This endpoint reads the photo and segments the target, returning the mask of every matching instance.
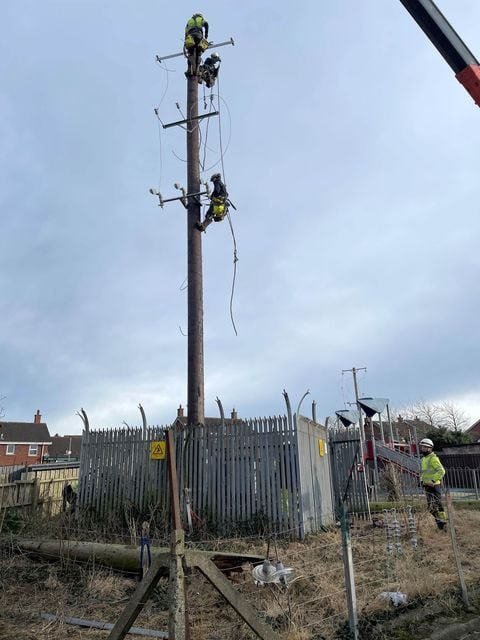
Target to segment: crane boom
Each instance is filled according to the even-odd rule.
[[[465,88],[479,107],[480,105],[480,64],[473,54],[459,36],[452,26],[432,0],[399,0],[404,6],[453,70],[457,79]]]

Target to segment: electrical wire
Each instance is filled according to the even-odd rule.
[[[233,274],[231,291],[230,302],[230,315],[233,328],[236,336],[238,336],[238,334],[233,315],[233,300],[235,291],[236,275],[238,258],[236,238],[230,214],[227,208],[227,216],[232,236],[234,250],[233,251]],[[224,165],[224,154],[222,136],[221,106],[220,85],[219,78],[217,79],[218,85],[218,110],[219,114],[218,118],[219,128],[219,139],[221,159],[222,173],[225,184],[227,184]]]
[[[165,87],[159,102],[154,111],[157,118],[158,123],[159,145],[159,181],[158,185],[159,191],[161,191],[163,171],[163,156],[161,135],[162,131],[161,125],[163,124],[160,118],[159,113],[160,108],[167,94],[169,87],[169,73],[175,72],[175,70],[169,69],[165,66],[163,66],[163,62],[160,62],[160,67],[166,74],[166,80]]]
[[[213,97],[217,97],[218,103],[222,103],[226,110],[229,120],[229,126],[228,137],[227,142],[223,151],[223,158],[227,154],[231,141],[232,128],[231,123],[231,116],[228,104],[219,94],[213,94],[212,93]],[[221,161],[221,156],[220,158],[213,163],[213,164],[208,166],[204,171],[209,171],[218,165]],[[210,152],[214,153],[215,151],[209,147],[207,147]],[[219,120],[220,118],[220,108],[219,111]]]
[[[205,164],[206,160],[207,147],[208,137],[210,118],[207,118],[204,146],[203,155],[203,159],[200,165],[201,170],[204,171]],[[210,108],[209,113],[211,113],[213,108],[213,94],[211,91],[210,100]],[[205,106],[205,110],[206,108],[206,102],[204,102]]]

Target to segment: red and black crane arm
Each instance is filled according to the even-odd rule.
[[[453,70],[456,77],[472,97],[476,104],[480,107],[480,64],[442,13],[432,0],[399,0],[404,6],[440,53]]]

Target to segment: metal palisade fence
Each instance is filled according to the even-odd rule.
[[[188,510],[194,524],[225,532],[240,527],[276,532],[289,532],[294,537],[300,537],[331,522],[330,470],[326,444],[326,428],[304,418],[289,420],[284,416],[242,420],[190,428],[181,425],[175,426],[175,443],[178,480],[184,513]],[[128,506],[134,506],[138,513],[168,512],[169,504],[166,459],[151,459],[151,443],[163,440],[165,428],[160,427],[145,429],[133,428],[92,431],[83,435],[82,442],[79,504],[95,517],[104,520],[115,518]]]
[[[342,504],[345,502],[350,512],[369,516],[369,502],[364,462],[358,429],[337,429],[329,432],[330,439],[332,472],[332,483],[336,509],[338,516]]]

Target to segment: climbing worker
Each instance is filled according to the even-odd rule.
[[[206,229],[212,221],[218,222],[223,220],[228,210],[227,205],[228,194],[225,186],[222,181],[220,172],[212,175],[210,179],[214,186],[210,198],[211,202],[203,223],[197,223],[197,228],[201,231],[205,231]]]
[[[188,73],[196,73],[201,55],[209,46],[208,37],[209,27],[207,22],[200,13],[195,13],[188,21],[185,28],[184,50],[188,58]]]
[[[428,438],[424,438],[419,442],[420,452],[422,457],[421,462],[421,482],[426,494],[428,509],[435,519],[437,525],[440,530],[446,529],[446,515],[442,504],[441,489],[441,481],[445,474],[445,470],[438,457],[433,451],[434,444],[432,440]]]
[[[213,52],[204,62],[200,67],[199,72],[199,83],[204,82],[207,88],[213,87],[216,79],[218,75],[221,59],[217,52]]]

